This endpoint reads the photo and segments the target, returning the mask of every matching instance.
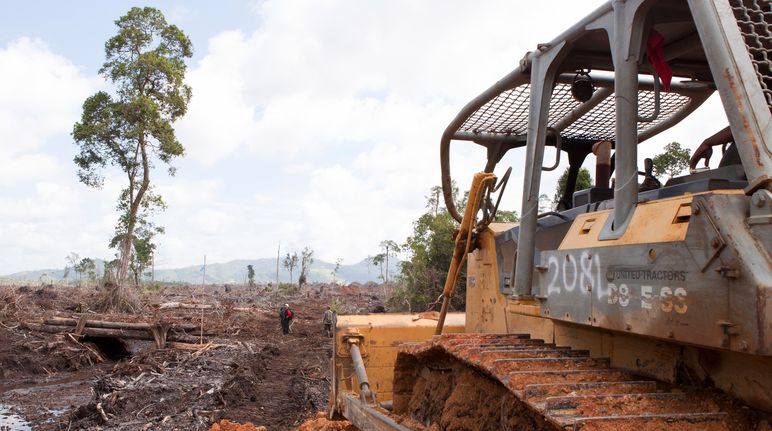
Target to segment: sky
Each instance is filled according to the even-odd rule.
[[[412,222],[424,212],[429,188],[440,184],[439,139],[446,126],[466,103],[515,68],[525,53],[550,40],[603,3],[599,0],[554,0],[547,2],[504,0],[374,0],[154,1],[142,3],[86,0],[65,2],[57,1],[0,2],[0,274],[36,269],[63,267],[68,253],[108,259],[115,255],[107,246],[117,220],[116,199],[124,184],[122,174],[108,168],[103,189],[91,189],[78,182],[73,158],[78,151],[70,135],[86,97],[111,87],[97,72],[104,60],[104,42],[117,32],[113,22],[133,6],[154,6],[191,38],[195,50],[185,79],[194,91],[187,115],[173,126],[187,154],[173,162],[178,174],[171,178],[164,169],[156,169],[151,176],[169,208],[155,219],[167,232],[157,240],[156,267],[169,268],[208,262],[275,256],[279,245],[283,254],[311,246],[319,259],[353,264],[379,252],[378,244],[387,238],[401,243],[412,231]],[[714,98],[685,122],[646,143],[639,158],[650,157],[674,139],[691,148],[727,121]],[[475,145],[453,144],[452,172],[462,190],[468,187],[472,174],[485,166],[485,152]],[[524,162],[521,152],[505,156],[499,169],[514,168],[501,208],[519,210]],[[552,196],[560,169],[543,175],[542,192]]]

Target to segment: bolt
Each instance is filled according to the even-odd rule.
[[[719,238],[715,237],[713,239],[712,237],[710,244],[712,248],[718,248],[720,244]]]
[[[749,350],[749,346],[747,342],[748,341],[742,341],[740,344],[740,349],[744,351],[748,351]]]
[[[591,292],[592,291],[592,287],[591,285],[587,285],[586,288],[588,292]]]
[[[692,207],[692,215],[699,215],[701,211],[700,207],[695,205],[695,206]]]
[[[765,195],[760,193],[757,193],[752,196],[752,202],[756,207],[761,208],[765,205],[766,201],[766,199]]]
[[[630,329],[631,331],[632,327],[630,323],[625,323],[625,329],[629,331]]]

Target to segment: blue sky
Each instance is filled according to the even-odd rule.
[[[118,172],[110,171],[104,189],[96,191],[78,183],[72,161],[76,149],[69,135],[84,99],[98,90],[109,88],[97,72],[103,60],[105,41],[115,33],[114,20],[134,6],[155,6],[192,38],[195,55],[188,63],[187,82],[194,88],[188,115],[174,125],[187,156],[174,162],[178,175],[171,179],[159,168],[153,177],[170,208],[156,220],[167,229],[159,241],[157,263],[161,268],[197,264],[206,253],[208,262],[273,256],[280,242],[284,251],[298,251],[308,244],[322,260],[354,263],[378,251],[378,243],[386,238],[402,242],[412,230],[412,223],[423,211],[428,190],[439,183],[438,143],[442,131],[463,105],[514,68],[525,52],[550,39],[603,3],[599,0],[535,2],[500,0],[392,0],[374,1],[334,0],[270,0],[214,2],[35,1],[0,2],[0,274],[32,269],[61,267],[68,252],[105,259],[114,255],[106,246],[116,220],[115,201],[123,182]],[[714,106],[677,131],[657,138],[642,158],[671,140],[696,143],[706,124],[722,121]],[[456,145],[452,170],[462,189],[484,164],[484,153],[470,145]],[[521,152],[505,157],[502,167],[513,165],[513,177],[502,207],[519,210],[523,159]],[[559,170],[544,177],[542,190],[551,196]]]

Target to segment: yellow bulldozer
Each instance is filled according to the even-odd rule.
[[[769,430],[772,407],[772,76],[772,4],[767,0],[611,0],[551,41],[526,54],[519,66],[467,104],[445,129],[440,144],[442,183],[447,210],[459,223],[441,311],[433,314],[339,316],[335,323],[329,415],[347,418],[362,430]],[[723,140],[707,140],[697,151],[707,157],[714,142],[723,144],[719,167],[695,169],[662,185],[640,179],[638,145],[681,122],[717,91],[729,123]],[[461,215],[451,196],[450,148],[460,141],[470,141],[487,149],[485,167],[472,181],[468,203]],[[524,177],[520,223],[496,223],[497,197],[510,175],[495,175],[497,165],[508,151],[519,152]],[[538,213],[542,171],[556,169],[567,158],[567,181],[557,210]],[[466,265],[466,312],[447,312],[462,265]],[[596,175],[594,187],[574,192],[578,171],[591,153],[595,157]],[[554,151],[557,159],[545,168],[545,150]],[[720,126],[705,125],[706,136]],[[652,179],[648,162],[643,179]]]

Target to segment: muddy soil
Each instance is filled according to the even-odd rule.
[[[0,286],[0,428],[47,430],[99,429],[104,430],[166,430],[250,429],[292,430],[308,419],[305,430],[354,430],[345,423],[321,423],[317,413],[326,410],[329,393],[329,361],[331,342],[323,333],[322,317],[325,307],[334,301],[344,314],[365,313],[382,306],[377,289],[370,286],[330,286],[312,285],[295,294],[267,290],[264,286],[250,288],[243,286],[170,286],[138,295],[143,309],[137,314],[97,314],[88,308],[98,296],[97,290],[64,286],[54,287]],[[53,317],[78,317],[85,314],[89,319],[129,322],[203,323],[201,345],[157,349],[151,341],[79,338],[67,335],[39,333],[26,328],[25,324]],[[285,302],[292,306],[296,316],[291,335],[282,335],[278,318],[278,307]],[[173,301],[213,305],[212,309],[159,309],[157,305]]]

